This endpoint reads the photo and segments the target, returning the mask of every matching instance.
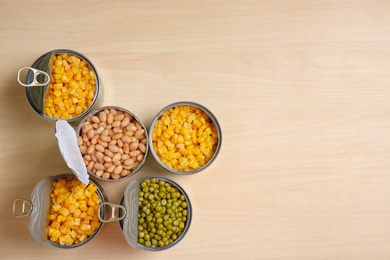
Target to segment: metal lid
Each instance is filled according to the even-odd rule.
[[[83,184],[88,185],[89,183],[89,178],[86,167],[79,148],[77,144],[77,137],[76,132],[70,124],[65,120],[56,120],[56,131],[55,135],[58,141],[59,148],[64,159],[70,169]]]
[[[32,200],[31,202],[33,206],[30,216],[29,227],[30,233],[34,239],[41,245],[45,245],[47,240],[46,231],[47,219],[49,208],[50,197],[51,189],[52,177],[46,177],[39,182],[34,188],[31,195]]]
[[[138,192],[140,180],[136,179],[129,183],[124,192],[123,201],[124,207],[126,208],[127,212],[126,216],[123,220],[123,233],[126,240],[129,245],[134,248],[138,247],[137,243],[138,233],[138,207],[139,209],[138,200]]]

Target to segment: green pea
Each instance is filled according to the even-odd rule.
[[[145,246],[150,247],[151,247],[151,242],[152,241],[148,240],[145,242]]]
[[[157,229],[160,230],[162,230],[164,227],[164,225],[160,223],[160,224],[157,225]]]

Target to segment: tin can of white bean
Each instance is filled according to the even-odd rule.
[[[79,124],[76,131],[78,145],[89,174],[94,177],[101,180],[114,181],[126,179],[135,174],[145,163],[149,148],[148,145],[148,135],[146,127],[141,120],[129,111],[123,108],[115,106],[104,106],[88,114]]]
[[[41,117],[52,122],[61,119],[71,122],[75,122],[79,121],[87,114],[95,108],[102,104],[103,100],[103,88],[101,80],[95,67],[89,59],[82,54],[72,50],[64,49],[58,49],[47,52],[40,57],[29,67],[24,67],[19,70],[17,78],[19,84],[25,87],[26,95],[28,101],[32,109]]]
[[[79,247],[91,241],[101,230],[104,223],[98,219],[105,218],[105,210],[99,211],[99,206],[104,205],[108,201],[107,196],[102,187],[96,182],[88,179],[87,186],[80,182],[74,175],[69,173],[46,177],[40,180],[34,188],[31,195],[31,200],[20,198],[15,199],[13,206],[13,215],[18,218],[29,216],[29,231],[34,240],[42,246],[47,245],[63,249],[69,249]],[[66,188],[74,185],[74,191],[67,191]],[[79,210],[83,207],[88,207],[87,211]],[[76,209],[76,201],[80,207]],[[63,188],[60,183],[66,183]],[[61,189],[61,195],[56,192]],[[100,218],[96,214],[101,214]],[[68,204],[74,206],[67,206]]]

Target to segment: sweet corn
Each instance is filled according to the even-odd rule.
[[[51,201],[52,203],[48,217],[47,235],[49,240],[60,245],[70,245],[82,242],[83,241],[93,234],[94,231],[100,227],[100,222],[96,214],[100,203],[99,195],[96,193],[97,188],[93,183],[86,186],[77,179],[75,178],[69,177],[58,179],[53,182],[51,193]]]
[[[48,116],[57,119],[71,119],[83,113],[91,104],[94,98],[96,86],[95,76],[92,70],[87,63],[74,55],[65,54],[54,55],[51,65],[51,82],[46,93],[44,103],[44,113]],[[79,102],[79,98],[85,98],[85,102]]]
[[[163,113],[160,118],[156,123],[152,135],[153,147],[162,162],[168,166],[181,171],[191,171],[199,168],[205,165],[213,156],[217,147],[218,138],[218,134],[214,125],[206,113],[199,108],[186,105],[172,108]]]

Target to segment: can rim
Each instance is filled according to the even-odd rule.
[[[151,137],[153,133],[154,128],[157,121],[161,117],[163,113],[171,108],[178,106],[182,106],[187,105],[196,107],[200,109],[206,113],[209,117],[213,124],[214,124],[218,134],[218,140],[216,149],[211,159],[203,166],[198,168],[191,171],[180,171],[172,168],[163,163],[155,151],[153,147],[153,142],[152,138],[149,138],[150,151],[153,156],[160,166],[169,171],[177,174],[186,175],[190,175],[201,172],[212,164],[216,159],[221,149],[222,143],[222,131],[219,123],[217,119],[211,111],[204,106],[200,104],[190,101],[178,101],[180,102],[175,102],[168,105],[161,109],[154,118],[150,126],[149,131],[149,136]]]

